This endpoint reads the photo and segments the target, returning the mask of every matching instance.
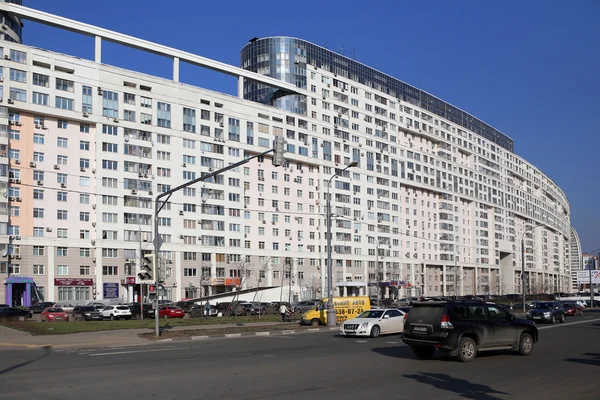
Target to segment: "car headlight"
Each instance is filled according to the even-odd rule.
[[[367,322],[360,325],[362,326],[359,328],[363,329],[366,329],[368,327],[369,323]]]
[[[550,317],[550,314],[552,313],[548,312],[544,312],[544,316],[546,317]]]
[[[90,313],[85,313],[86,316],[90,316],[92,314]]]

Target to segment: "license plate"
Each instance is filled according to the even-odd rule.
[[[539,316],[535,316],[532,318],[537,319],[541,319],[543,318]]]
[[[357,331],[355,330],[345,330],[345,333],[354,333]]]
[[[418,327],[413,327],[413,332],[421,332],[425,333],[427,332],[427,328],[425,327],[420,327],[416,326]]]

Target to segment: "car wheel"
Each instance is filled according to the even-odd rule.
[[[465,362],[469,362],[476,358],[477,352],[477,345],[474,339],[467,337],[465,337],[460,340],[458,357],[460,361]]]
[[[565,321],[565,316],[566,315],[562,314],[560,320],[561,323],[564,323]]]
[[[556,320],[554,315],[552,315],[550,322],[551,324],[555,324]]]
[[[521,355],[525,356],[529,355],[532,351],[533,347],[533,339],[530,333],[522,333],[520,339],[518,351]]]
[[[376,338],[379,337],[380,333],[380,328],[378,325],[374,325],[371,329],[370,335],[372,338]]]
[[[417,357],[417,358],[422,359],[428,359],[432,357],[435,352],[436,351],[434,347],[430,347],[420,346],[419,347],[415,347],[411,349]]]
[[[311,326],[315,327],[320,325],[320,320],[315,318],[316,319],[311,320]]]
[[[23,316],[19,316],[18,319],[19,322],[23,322],[25,321],[25,317]]]
[[[110,315],[110,320],[113,321],[115,320],[115,318],[113,314]]]
[[[168,319],[169,317],[168,313],[167,315],[166,313],[164,316],[164,319]]]

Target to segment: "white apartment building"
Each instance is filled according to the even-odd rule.
[[[167,297],[174,300],[257,286],[290,286],[298,299],[324,291],[327,258],[325,212],[328,179],[352,161],[360,163],[331,182],[334,281],[337,295],[370,294],[378,285],[386,296],[518,293],[521,289],[520,241],[524,237],[527,251],[525,267],[529,292],[556,291],[572,286],[569,261],[570,213],[567,197],[549,177],[513,152],[511,139],[476,119],[477,127],[470,130],[463,121],[475,118],[430,95],[431,100],[449,106],[443,117],[415,100],[394,94],[381,83],[363,81],[351,73],[312,62],[307,42],[288,38],[257,39],[244,48],[241,68],[17,5],[0,3],[1,12],[95,37],[95,60],[87,60],[8,41],[1,43],[0,170],[0,246],[7,248],[0,263],[0,297],[14,303],[26,303],[34,284],[49,301],[79,301],[108,298],[138,300],[137,267],[141,255],[152,251],[154,198],[159,193],[273,147],[274,136],[285,137],[288,143],[287,165],[275,168],[268,158],[252,161],[209,182],[173,194],[158,221],[161,239],[160,264],[166,276]],[[174,61],[171,80],[101,64],[103,39],[168,57]],[[179,63],[183,61],[238,77],[238,97],[179,83]],[[285,39],[284,66],[303,78],[289,83],[270,75],[270,67],[253,61],[270,62],[260,50],[261,41]],[[311,44],[314,48],[348,64],[354,61]]]
[[[571,290],[574,292],[578,291],[579,287],[577,280],[577,276],[579,271],[583,270],[584,266],[586,265],[583,261],[581,243],[578,235],[574,227],[571,227],[570,246],[570,268],[571,272],[572,284]]]

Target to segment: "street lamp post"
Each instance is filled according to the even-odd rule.
[[[353,161],[343,169],[337,172],[332,176],[331,176],[327,182],[327,257],[328,261],[327,270],[327,304],[326,308],[327,318],[327,327],[336,327],[337,323],[335,313],[333,302],[333,283],[332,276],[333,272],[332,267],[332,229],[331,231],[332,221],[330,193],[330,188],[331,180],[349,168],[357,166],[359,162]]]
[[[521,267],[522,276],[521,274],[522,286],[522,298],[523,296],[522,309],[523,313],[526,313],[526,290],[525,267],[525,252],[524,239],[525,235],[528,231],[532,231],[536,228],[544,224],[539,223],[526,229],[523,233],[521,241],[522,269]]]

